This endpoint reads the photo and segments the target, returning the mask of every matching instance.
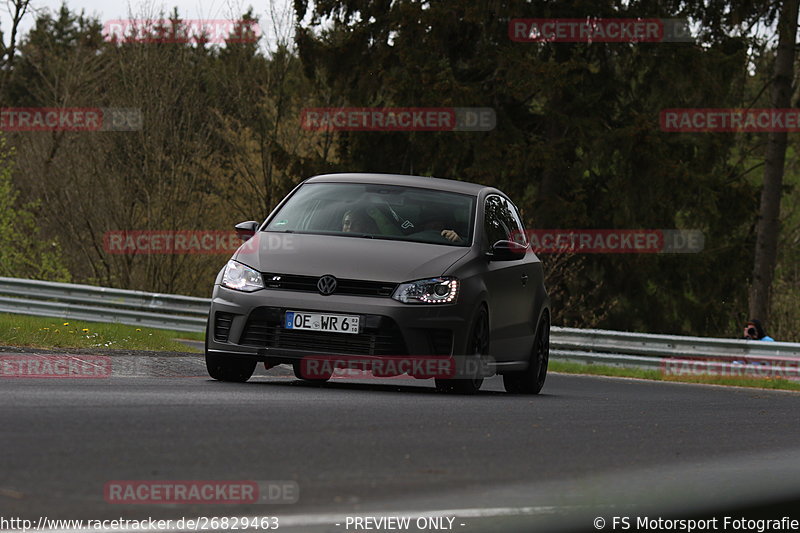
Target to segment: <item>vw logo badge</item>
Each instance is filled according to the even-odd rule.
[[[318,281],[317,286],[319,293],[323,295],[329,295],[335,292],[337,285],[337,281],[335,277],[331,275],[325,275],[320,277]]]

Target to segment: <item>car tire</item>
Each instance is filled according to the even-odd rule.
[[[503,375],[504,388],[508,393],[519,394],[538,394],[542,389],[546,379],[549,360],[549,345],[550,327],[549,316],[545,314],[539,324],[533,346],[528,368],[522,371],[510,372]]]
[[[243,358],[234,356],[210,353],[208,349],[208,338],[211,327],[211,321],[209,316],[206,329],[204,351],[207,371],[212,378],[219,381],[232,382],[247,382],[254,372],[258,362],[254,359]]]
[[[480,363],[482,356],[488,355],[489,351],[490,335],[488,312],[485,306],[482,305],[474,322],[470,335],[469,351],[474,358]],[[460,394],[474,394],[478,392],[483,382],[483,376],[479,373],[468,379],[456,379],[436,378],[435,383],[436,389],[442,392]],[[475,367],[476,372],[480,372],[481,364],[476,364]]]
[[[332,377],[332,373],[323,375],[318,375],[313,378],[306,377],[303,375],[302,366],[300,361],[296,361],[292,363],[293,372],[296,378],[308,383],[319,384],[325,383]]]
[[[253,374],[255,370],[257,363],[255,359],[251,359],[227,355],[214,354],[206,351],[205,358],[208,373],[213,379],[226,382],[237,382],[242,383],[248,381]]]

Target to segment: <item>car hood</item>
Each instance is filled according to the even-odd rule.
[[[234,259],[262,272],[316,276],[331,274],[338,278],[374,281],[400,282],[443,275],[446,269],[469,252],[471,248],[413,242],[342,236],[257,232],[255,236],[243,244],[234,255]]]

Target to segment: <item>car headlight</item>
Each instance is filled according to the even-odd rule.
[[[241,263],[231,260],[227,264],[223,273],[221,285],[227,288],[247,292],[252,292],[264,288],[263,280],[259,272]]]
[[[459,283],[458,279],[451,277],[440,277],[409,282],[400,284],[393,293],[392,298],[404,303],[419,303],[423,304],[452,303],[456,300],[459,289]]]

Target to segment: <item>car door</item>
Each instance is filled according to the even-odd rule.
[[[518,360],[525,355],[526,343],[520,343],[521,338],[530,335],[530,326],[533,291],[533,274],[529,256],[521,259],[506,261],[489,261],[487,265],[486,283],[488,294],[490,316],[492,355],[499,361],[509,361]],[[496,241],[509,240],[528,245],[525,235],[515,207],[509,200],[498,194],[490,194],[484,201],[484,248],[487,252]]]

